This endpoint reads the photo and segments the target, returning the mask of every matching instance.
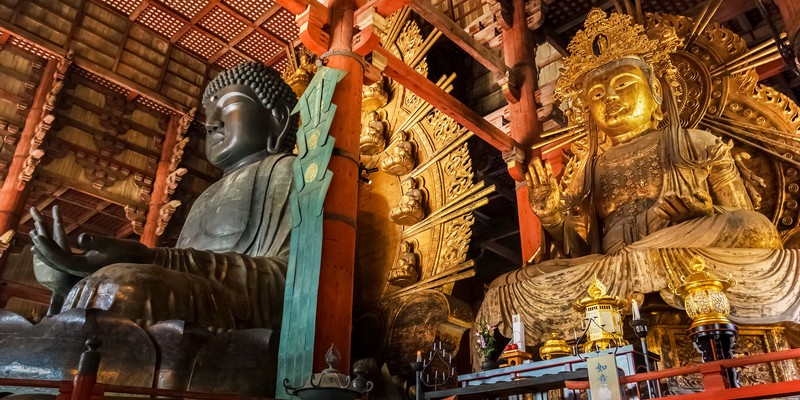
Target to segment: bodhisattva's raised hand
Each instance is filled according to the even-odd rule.
[[[677,223],[702,216],[710,216],[713,212],[713,203],[708,193],[703,191],[697,191],[693,193],[685,193],[681,194],[670,192],[664,195],[656,204],[654,211],[661,218]]]
[[[152,263],[154,259],[154,251],[146,246],[136,241],[97,236],[84,233],[78,237],[78,244],[83,253],[72,253],[67,244],[66,235],[62,227],[61,218],[56,205],[52,209],[53,223],[52,236],[47,228],[46,222],[40,212],[34,208],[31,208],[31,214],[35,223],[35,229],[29,233],[34,244],[33,251],[41,261],[52,268],[62,272],[81,277],[87,276],[105,266],[116,263]]]
[[[551,225],[560,221],[561,217],[561,195],[558,183],[552,171],[552,167],[548,161],[543,162],[538,158],[534,158],[528,167],[528,171],[526,174],[530,204],[534,212],[545,225]]]

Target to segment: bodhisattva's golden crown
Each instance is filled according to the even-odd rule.
[[[594,8],[588,14],[583,29],[577,32],[567,48],[570,56],[564,58],[560,76],[557,83],[556,98],[562,100],[573,100],[582,89],[583,79],[586,74],[615,60],[623,58],[637,59],[650,66],[656,75],[663,78],[673,87],[677,86],[675,75],[676,71],[670,60],[670,54],[674,53],[683,41],[676,36],[673,29],[664,29],[659,39],[650,39],[645,32],[645,28],[641,25],[634,23],[631,16],[613,12],[609,17],[602,9]]]

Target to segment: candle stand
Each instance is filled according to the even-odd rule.
[[[416,361],[410,363],[411,368],[415,371],[415,396],[416,400],[422,400],[423,387],[428,388],[432,388],[434,391],[456,379],[456,373],[455,369],[452,365],[452,354],[445,349],[440,340],[433,343],[433,349],[426,353],[424,358],[422,352],[418,352]],[[431,365],[438,359],[439,365],[444,367],[440,374],[441,367]],[[430,373],[429,367],[434,370],[432,377]]]

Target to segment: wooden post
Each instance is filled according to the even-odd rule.
[[[328,134],[336,138],[334,152],[327,168],[334,174],[324,203],[323,242],[314,346],[314,372],[326,367],[325,354],[332,343],[341,351],[342,361],[338,368],[345,373],[350,369],[350,342],[352,318],[358,185],[359,141],[361,106],[361,91],[364,72],[361,62],[351,53],[355,4],[355,0],[332,0],[327,4],[331,11],[330,26],[330,52],[336,52],[327,57],[327,66],[348,72],[346,76],[338,83],[332,101],[338,107]]]
[[[174,115],[169,120],[163,143],[161,154],[151,195],[146,221],[140,238],[140,242],[150,247],[157,247],[158,240],[157,229],[160,217],[160,208],[165,204],[168,199],[166,191],[167,179],[171,172],[170,169],[171,160],[179,134],[180,116]]]
[[[37,126],[42,118],[47,96],[53,86],[59,60],[51,57],[47,62],[35,94],[34,99],[15,149],[12,161],[8,169],[5,181],[0,189],[0,235],[10,230],[16,230],[23,212],[23,208],[30,191],[31,185],[25,185],[20,191],[20,175],[30,154],[31,144]],[[2,272],[8,252],[4,252],[0,259],[0,272]]]
[[[76,375],[73,381],[73,390],[70,396],[70,400],[91,400],[97,378],[97,374],[99,369],[100,359],[100,354],[97,350],[103,343],[98,339],[93,337],[86,341],[87,350],[82,353],[80,359]]]
[[[537,109],[535,98],[538,77],[535,67],[535,43],[532,33],[527,26],[524,0],[511,0],[511,25],[503,31],[503,41],[505,61],[511,72],[500,81],[505,81],[509,89],[503,90],[509,102],[511,136],[523,147],[504,157],[507,162],[510,175],[519,183],[516,190],[517,196],[518,212],[522,249],[523,263],[533,256],[540,245],[542,232],[541,224],[530,208],[528,200],[528,189],[525,183],[525,170],[529,158],[530,146],[538,140],[542,129],[537,117]]]
[[[775,5],[778,7],[785,24],[785,29],[788,34],[788,39],[795,52],[796,58],[795,62],[800,66],[800,3],[796,0],[774,0]]]

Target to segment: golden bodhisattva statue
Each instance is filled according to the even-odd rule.
[[[706,131],[681,128],[675,98],[680,89],[670,57],[682,41],[666,28],[658,39],[650,39],[628,15],[614,14],[607,18],[604,12],[596,8],[589,13],[583,30],[578,32],[569,46],[556,92],[587,125],[587,139],[572,146],[574,155],[566,167],[560,183],[556,180],[548,163],[533,160],[527,176],[531,206],[564,258],[542,262],[499,277],[491,285],[476,320],[502,321],[501,329],[510,335],[512,314],[522,314],[528,343],[538,343],[551,329],[565,333],[579,326],[583,316],[570,308],[595,276],[610,284],[609,294],[625,297],[633,292],[660,292],[669,305],[681,306],[667,288],[689,272],[690,259],[699,254],[712,262],[720,276],[730,273],[743,284],[730,290],[731,320],[742,323],[800,322],[800,281],[787,278],[800,272],[796,250],[784,250],[777,229],[765,216],[753,210],[753,205],[732,156],[730,144]]]

